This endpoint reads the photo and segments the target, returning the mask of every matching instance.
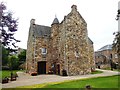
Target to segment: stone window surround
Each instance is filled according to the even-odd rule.
[[[41,54],[46,55],[47,53],[47,49],[45,48],[40,48],[41,50]]]

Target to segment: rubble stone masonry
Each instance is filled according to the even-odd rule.
[[[44,61],[46,64],[46,68],[45,72],[48,73],[50,72],[48,71],[53,71],[54,74],[58,74],[60,75],[64,74],[61,72],[64,70],[66,70],[67,75],[78,75],[87,74],[91,72],[91,69],[94,69],[95,65],[94,60],[94,54],[93,43],[88,36],[87,28],[87,24],[83,18],[77,10],[77,6],[75,5],[74,5],[70,8],[72,8],[71,12],[66,16],[64,18],[62,22],[60,24],[57,18],[56,17],[51,25],[51,27],[45,26],[40,26],[35,24],[34,21],[35,20],[31,21],[32,24],[30,25],[27,50],[26,69],[29,73],[34,71],[35,72],[39,72],[40,67],[42,70],[42,66],[38,66],[38,62]],[[41,52],[42,48],[44,48],[48,51],[47,52],[44,56]],[[39,31],[38,29],[39,26]]]

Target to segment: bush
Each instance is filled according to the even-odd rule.
[[[2,84],[7,83],[8,83],[9,79],[8,77],[4,77],[6,78],[2,79]]]
[[[14,55],[11,56],[10,55],[8,59],[9,63],[8,61],[9,67],[11,67],[12,70],[18,70],[19,68],[18,69],[19,65],[18,57]]]
[[[9,66],[2,66],[2,70],[10,70]]]
[[[47,72],[49,73],[47,74],[53,74],[53,71],[51,70]]]
[[[37,74],[37,72],[33,72],[32,71],[31,76],[36,76]]]

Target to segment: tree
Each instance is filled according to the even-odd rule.
[[[120,14],[120,8],[117,12],[116,20],[119,20]]]
[[[120,32],[116,32],[115,34],[115,38],[113,42],[113,48],[117,53],[119,57],[120,55]]]
[[[114,32],[115,38],[113,42],[113,47],[117,53],[119,57],[120,55],[120,32],[119,31],[115,33]],[[120,8],[117,12],[117,16],[116,20],[119,20],[120,14]]]
[[[17,56],[13,55],[11,56],[9,56],[8,62],[9,66],[11,69],[12,70],[17,70],[19,66],[19,61]]]
[[[24,51],[20,52],[20,54],[18,54],[18,58],[21,65],[22,64],[25,62],[26,58],[26,50],[22,50]]]
[[[5,66],[6,66],[8,62],[8,58],[9,52],[3,45],[2,47],[2,65]]]
[[[14,46],[16,49],[17,45],[16,47],[15,43],[20,42],[20,41],[14,38],[14,33],[17,31],[18,27],[17,29],[18,25],[18,24],[17,20],[19,19],[15,19],[12,17],[12,13],[7,11],[6,12],[6,7],[4,3],[2,1],[0,4],[0,34],[1,38],[0,41],[2,44],[2,45],[7,47],[11,50],[12,50],[11,47],[12,46]]]
[[[117,52],[118,58],[119,60],[120,56],[120,31],[119,31],[115,33],[114,32],[115,38],[113,42],[113,49]],[[117,13],[118,11],[117,16],[116,20],[119,20],[120,18],[119,19],[120,15],[120,9],[117,11]],[[120,69],[120,64],[119,67]],[[119,24],[119,23],[118,22],[118,24]]]

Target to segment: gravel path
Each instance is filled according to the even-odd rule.
[[[116,75],[120,74],[120,71],[119,73],[116,71],[105,70],[95,69],[98,70],[103,71],[103,73],[99,74],[92,74],[86,75],[72,76],[66,76],[66,77],[55,75],[45,75],[31,76],[28,74],[21,72],[17,72],[18,76],[19,76],[16,81],[11,81],[13,82],[9,81],[11,82],[4,84],[2,84],[2,88],[14,88],[19,86],[23,86],[30,85],[39,84],[53,82],[57,82],[67,80],[73,80],[87,78],[98,77],[105,76],[109,76]]]

